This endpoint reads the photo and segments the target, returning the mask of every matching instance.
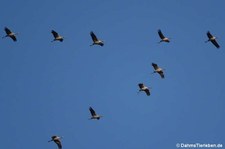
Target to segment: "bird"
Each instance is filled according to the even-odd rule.
[[[161,41],[159,41],[159,43],[164,42],[170,43],[168,42],[170,42],[169,38],[165,37],[160,29],[158,30],[158,34],[161,39]]]
[[[138,85],[140,89],[139,88],[139,92],[144,91],[148,97],[149,95],[150,97],[150,92],[149,88],[142,83],[139,83]]]
[[[212,42],[212,45],[213,43],[216,48],[220,48],[220,47],[216,40],[216,37],[214,36],[208,31],[207,33],[208,39],[209,40],[205,41],[206,43],[210,41]]]
[[[158,66],[157,64],[153,63],[152,62],[153,69],[154,67],[154,72],[152,73],[157,73],[162,77],[160,78],[164,78],[165,77],[163,71],[163,69],[159,67]]]
[[[1,38],[10,37],[15,43],[17,41],[16,37],[17,33],[12,32],[9,28],[5,27],[4,29],[6,33],[7,34],[3,37]]]
[[[51,41],[53,42],[54,41],[58,41],[62,42],[63,41],[63,37],[59,35],[56,31],[52,30],[51,33],[53,34],[54,38],[55,39]]]
[[[62,147],[61,140],[59,139],[63,138],[55,135],[54,135],[50,138],[53,138],[47,142],[49,142],[53,141],[57,144],[58,148],[58,149],[62,149]]]
[[[92,38],[93,42],[94,43],[89,46],[97,45],[104,46],[104,42],[98,39],[96,35],[95,35],[93,31],[91,31],[90,34]]]
[[[99,120],[102,116],[97,114],[96,113],[92,107],[89,107],[89,110],[91,114],[91,118],[89,119],[95,119]]]

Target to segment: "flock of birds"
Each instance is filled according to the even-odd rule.
[[[6,37],[10,37],[14,42],[17,41],[16,35],[19,33],[16,33],[12,32],[9,28],[5,27],[4,29],[6,33],[6,35],[2,37],[4,38]],[[93,31],[92,32],[91,30],[90,35],[93,41],[93,44],[90,46],[95,45],[104,46],[104,42],[103,41],[98,39],[96,35],[95,35]],[[212,43],[216,48],[220,48],[220,46],[216,40],[216,37],[214,36],[208,31],[207,34],[208,40],[204,42],[210,42],[208,41],[212,42]],[[64,39],[65,38],[56,32],[57,31],[52,30],[51,32],[54,37],[54,40],[51,42],[55,41],[59,41],[62,42]],[[160,29],[158,30],[158,34],[161,39],[158,43],[165,42],[169,43],[170,41],[170,40],[167,36],[166,38]],[[153,66],[154,68],[156,67],[154,66]]]
[[[92,31],[91,30],[90,35],[91,37],[93,42],[90,46],[96,45],[103,46],[104,46],[104,42],[102,40],[98,39],[94,32]],[[17,40],[16,35],[18,34],[11,31],[9,28],[6,27],[4,28],[6,35],[1,38],[10,37],[15,43]],[[208,40],[204,42],[211,42],[216,48],[220,48],[220,46],[216,40],[216,37],[214,36],[208,31],[206,34],[208,38]],[[152,66],[154,70],[152,74],[157,73],[159,74],[162,79],[165,78],[163,70],[165,69],[160,68],[156,63],[152,63]],[[62,149],[62,145],[61,140],[63,138],[55,135],[50,138],[52,139],[47,142],[51,142],[53,141],[57,144],[58,148],[58,149]],[[150,96],[150,91],[149,87],[145,86],[144,83],[140,83],[138,84],[139,88],[139,92],[145,92],[147,96]],[[51,32],[54,38],[52,41],[52,42],[56,41],[63,42],[64,38],[64,37],[57,33],[56,31],[52,30]],[[102,116],[97,114],[93,108],[89,106],[89,110],[91,115],[90,120],[92,119],[99,120]],[[160,29],[158,30],[158,34],[161,40],[160,39],[159,43],[164,42],[169,43],[170,41],[170,39],[164,35]]]
[[[206,43],[210,41],[216,48],[220,48],[220,47],[217,41],[216,42],[216,37],[214,36],[208,31],[207,34],[208,40],[204,42],[206,42]],[[154,72],[152,73],[158,73],[161,77],[162,78],[166,77],[164,75],[163,69],[158,66],[157,64],[153,63],[152,62],[153,69],[154,67]],[[149,95],[150,97],[150,91],[149,87],[145,86],[143,83],[139,83],[138,85],[140,89],[139,88],[139,92],[142,91],[144,91],[148,97]],[[169,43],[170,41],[170,40],[167,36],[166,38],[160,29],[158,30],[158,34],[161,40],[160,39],[159,43],[164,42],[165,42]]]
[[[58,136],[54,135],[50,138],[52,139],[47,142],[52,142],[53,141],[57,144],[58,148],[58,149],[62,149],[62,145],[61,140],[63,137]],[[89,110],[91,114],[91,116],[90,121],[91,119],[95,119],[99,120],[102,116],[97,114],[93,108],[91,107],[89,107]]]

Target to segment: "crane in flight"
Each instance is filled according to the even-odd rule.
[[[103,41],[98,39],[96,35],[95,35],[93,31],[91,31],[90,33],[93,43],[89,46],[97,45],[104,46],[104,42]]]
[[[159,43],[164,42],[170,43],[168,42],[170,42],[169,38],[165,37],[160,29],[158,30],[158,34],[161,39],[159,42]]]
[[[63,138],[55,135],[51,137],[52,139],[47,142],[49,142],[53,141],[57,144],[58,148],[58,149],[62,149],[61,138]]]
[[[166,77],[164,75],[163,69],[158,66],[157,64],[153,63],[152,62],[153,69],[154,67],[154,72],[152,73],[158,73],[161,77],[162,78]]]
[[[144,91],[148,97],[149,95],[150,97],[150,92],[149,88],[142,83],[140,83],[138,84],[139,88],[139,92]]]
[[[102,116],[97,114],[93,108],[91,107],[89,107],[89,110],[91,114],[91,118],[89,119],[95,119],[99,120]]]
[[[210,41],[211,41],[211,42],[216,48],[220,48],[220,47],[216,40],[217,37],[213,36],[208,30],[207,34],[208,40],[204,42],[206,42],[206,43]]]
[[[6,33],[7,34],[3,37],[1,38],[10,37],[15,43],[17,40],[16,35],[19,33],[16,33],[12,32],[9,28],[5,27],[4,29]]]
[[[59,41],[62,42],[64,40],[62,36],[57,33],[56,31],[52,30],[51,32],[54,37],[54,40],[52,40],[52,42],[55,41]]]

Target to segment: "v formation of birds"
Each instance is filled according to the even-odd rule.
[[[97,45],[102,46],[104,46],[104,42],[102,40],[98,39],[94,32],[92,30],[90,33],[91,38],[93,43],[89,46]],[[5,27],[4,30],[6,34],[6,35],[1,38],[4,38],[9,37],[15,42],[17,41],[17,37],[15,36],[19,33],[15,33],[11,31],[8,27]],[[210,31],[207,31],[206,36],[207,34],[208,40],[204,42],[208,43],[206,42],[211,42],[216,48],[220,48],[220,46],[216,40],[216,37],[211,34]],[[161,78],[163,79],[165,78],[163,69],[156,64],[157,63],[152,63],[152,66],[154,70],[152,74],[157,73],[158,73]],[[152,95],[151,94],[150,88],[143,83],[139,83],[138,85],[139,89],[139,92],[146,92],[144,93],[148,96]],[[62,149],[62,145],[61,140],[63,138],[55,135],[54,134],[48,142],[55,142],[58,147],[58,149]],[[62,36],[54,30],[51,31],[51,32],[54,38],[53,38],[52,42],[57,41],[62,42],[64,41],[64,37]],[[90,120],[94,119],[95,120],[99,120],[102,116],[96,113],[94,109],[91,107],[89,107],[89,110],[91,115]],[[169,43],[170,41],[170,39],[164,35],[160,29],[159,28],[158,33],[160,39],[159,43],[164,42]]]

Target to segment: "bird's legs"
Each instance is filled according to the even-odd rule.
[[[209,38],[206,42],[205,40],[205,43],[209,42],[210,40]]]
[[[5,38],[9,36],[7,35],[6,35],[1,38]]]

